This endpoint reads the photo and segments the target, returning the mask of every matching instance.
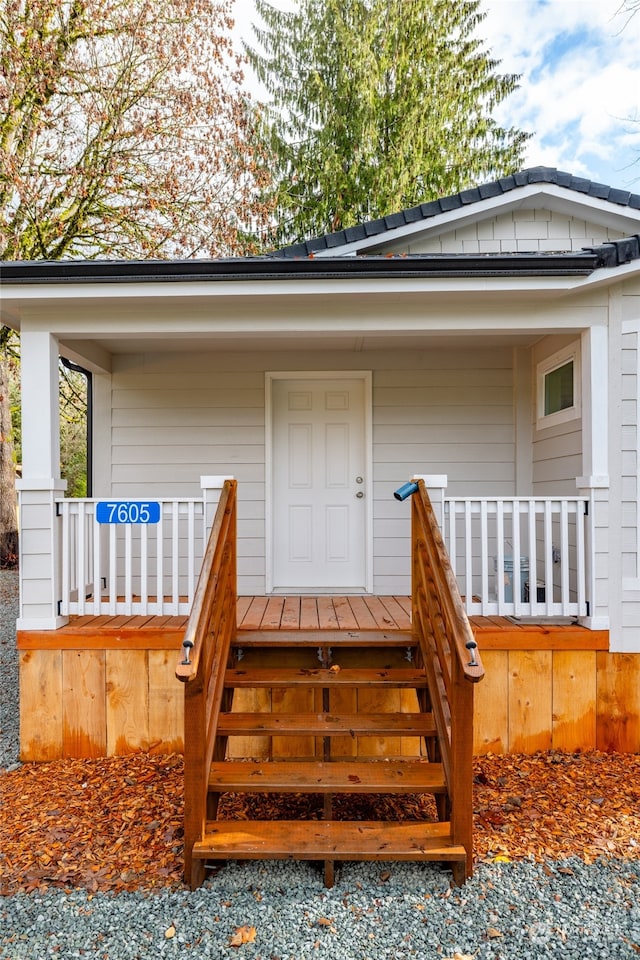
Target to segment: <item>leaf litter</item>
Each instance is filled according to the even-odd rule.
[[[181,887],[183,860],[183,757],[140,753],[126,757],[27,764],[11,771],[0,771],[0,895],[60,888],[116,892]],[[476,862],[530,859],[543,863],[575,856],[590,864],[600,857],[640,860],[640,755],[589,752],[573,754],[554,751],[532,755],[489,755],[474,759],[474,850]],[[322,799],[316,796],[252,794],[244,796],[223,795],[218,816],[231,819],[268,818],[322,818]],[[333,815],[345,819],[435,819],[435,809],[432,796],[375,797],[344,795],[335,798]]]

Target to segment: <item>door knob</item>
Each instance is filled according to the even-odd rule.
[[[364,493],[363,491],[359,491],[356,493],[356,497],[360,499],[364,497]]]
[[[357,478],[356,476],[356,483],[361,484],[363,483],[363,478],[362,476],[358,476]]]

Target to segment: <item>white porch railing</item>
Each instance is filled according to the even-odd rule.
[[[202,561],[206,519],[205,500],[196,498],[172,499],[154,499],[161,506],[159,523],[97,523],[96,518],[96,499],[68,499],[57,501],[60,528],[61,558],[61,615],[189,615]]]
[[[592,541],[587,498],[528,498],[444,498],[443,535],[468,615],[493,615],[523,617],[583,617],[588,615],[589,545]]]
[[[468,614],[543,618],[588,616],[590,560],[592,537],[587,497],[565,498],[447,498],[443,499],[443,536]],[[57,501],[59,529],[61,584],[60,615],[189,615],[202,560],[207,525],[211,520],[211,501],[204,498],[160,499],[160,521],[156,524],[96,523],[96,499],[66,499]]]

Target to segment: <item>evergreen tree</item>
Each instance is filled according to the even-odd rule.
[[[246,48],[250,62],[271,97],[261,135],[274,160],[275,243],[291,242],[381,216],[519,169],[528,133],[503,128],[491,117],[495,109],[517,86],[517,76],[497,74],[498,61],[491,58],[476,34],[483,17],[478,0],[299,0],[293,13],[276,9],[265,0],[255,0],[265,28],[253,27],[259,46]]]

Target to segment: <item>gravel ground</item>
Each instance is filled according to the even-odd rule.
[[[163,957],[248,958],[259,960],[404,960],[415,957],[424,960],[525,960],[552,957],[574,960],[637,958],[640,953],[640,861],[602,860],[589,865],[575,858],[561,861],[477,864],[474,876],[462,889],[452,888],[449,873],[431,865],[347,863],[338,869],[335,888],[325,891],[320,873],[307,863],[231,863],[196,892],[168,890],[152,893],[91,894],[76,889],[0,897],[0,958],[42,960],[47,957],[122,960]],[[18,763],[17,657],[15,652],[16,574],[0,570],[0,768]],[[2,800],[2,773],[0,769],[0,807]]]
[[[75,891],[10,897],[0,901],[0,956],[17,960],[48,957],[128,960],[153,957],[252,958],[262,960],[390,960],[446,958],[489,960],[549,957],[578,960],[637,957],[640,945],[640,865],[613,861],[587,867],[578,859],[548,866],[523,863],[481,865],[463,889],[451,889],[449,875],[431,866],[363,864],[345,864],[332,891],[323,890],[320,875],[310,865],[287,863],[230,864],[197,892],[103,895]]]

